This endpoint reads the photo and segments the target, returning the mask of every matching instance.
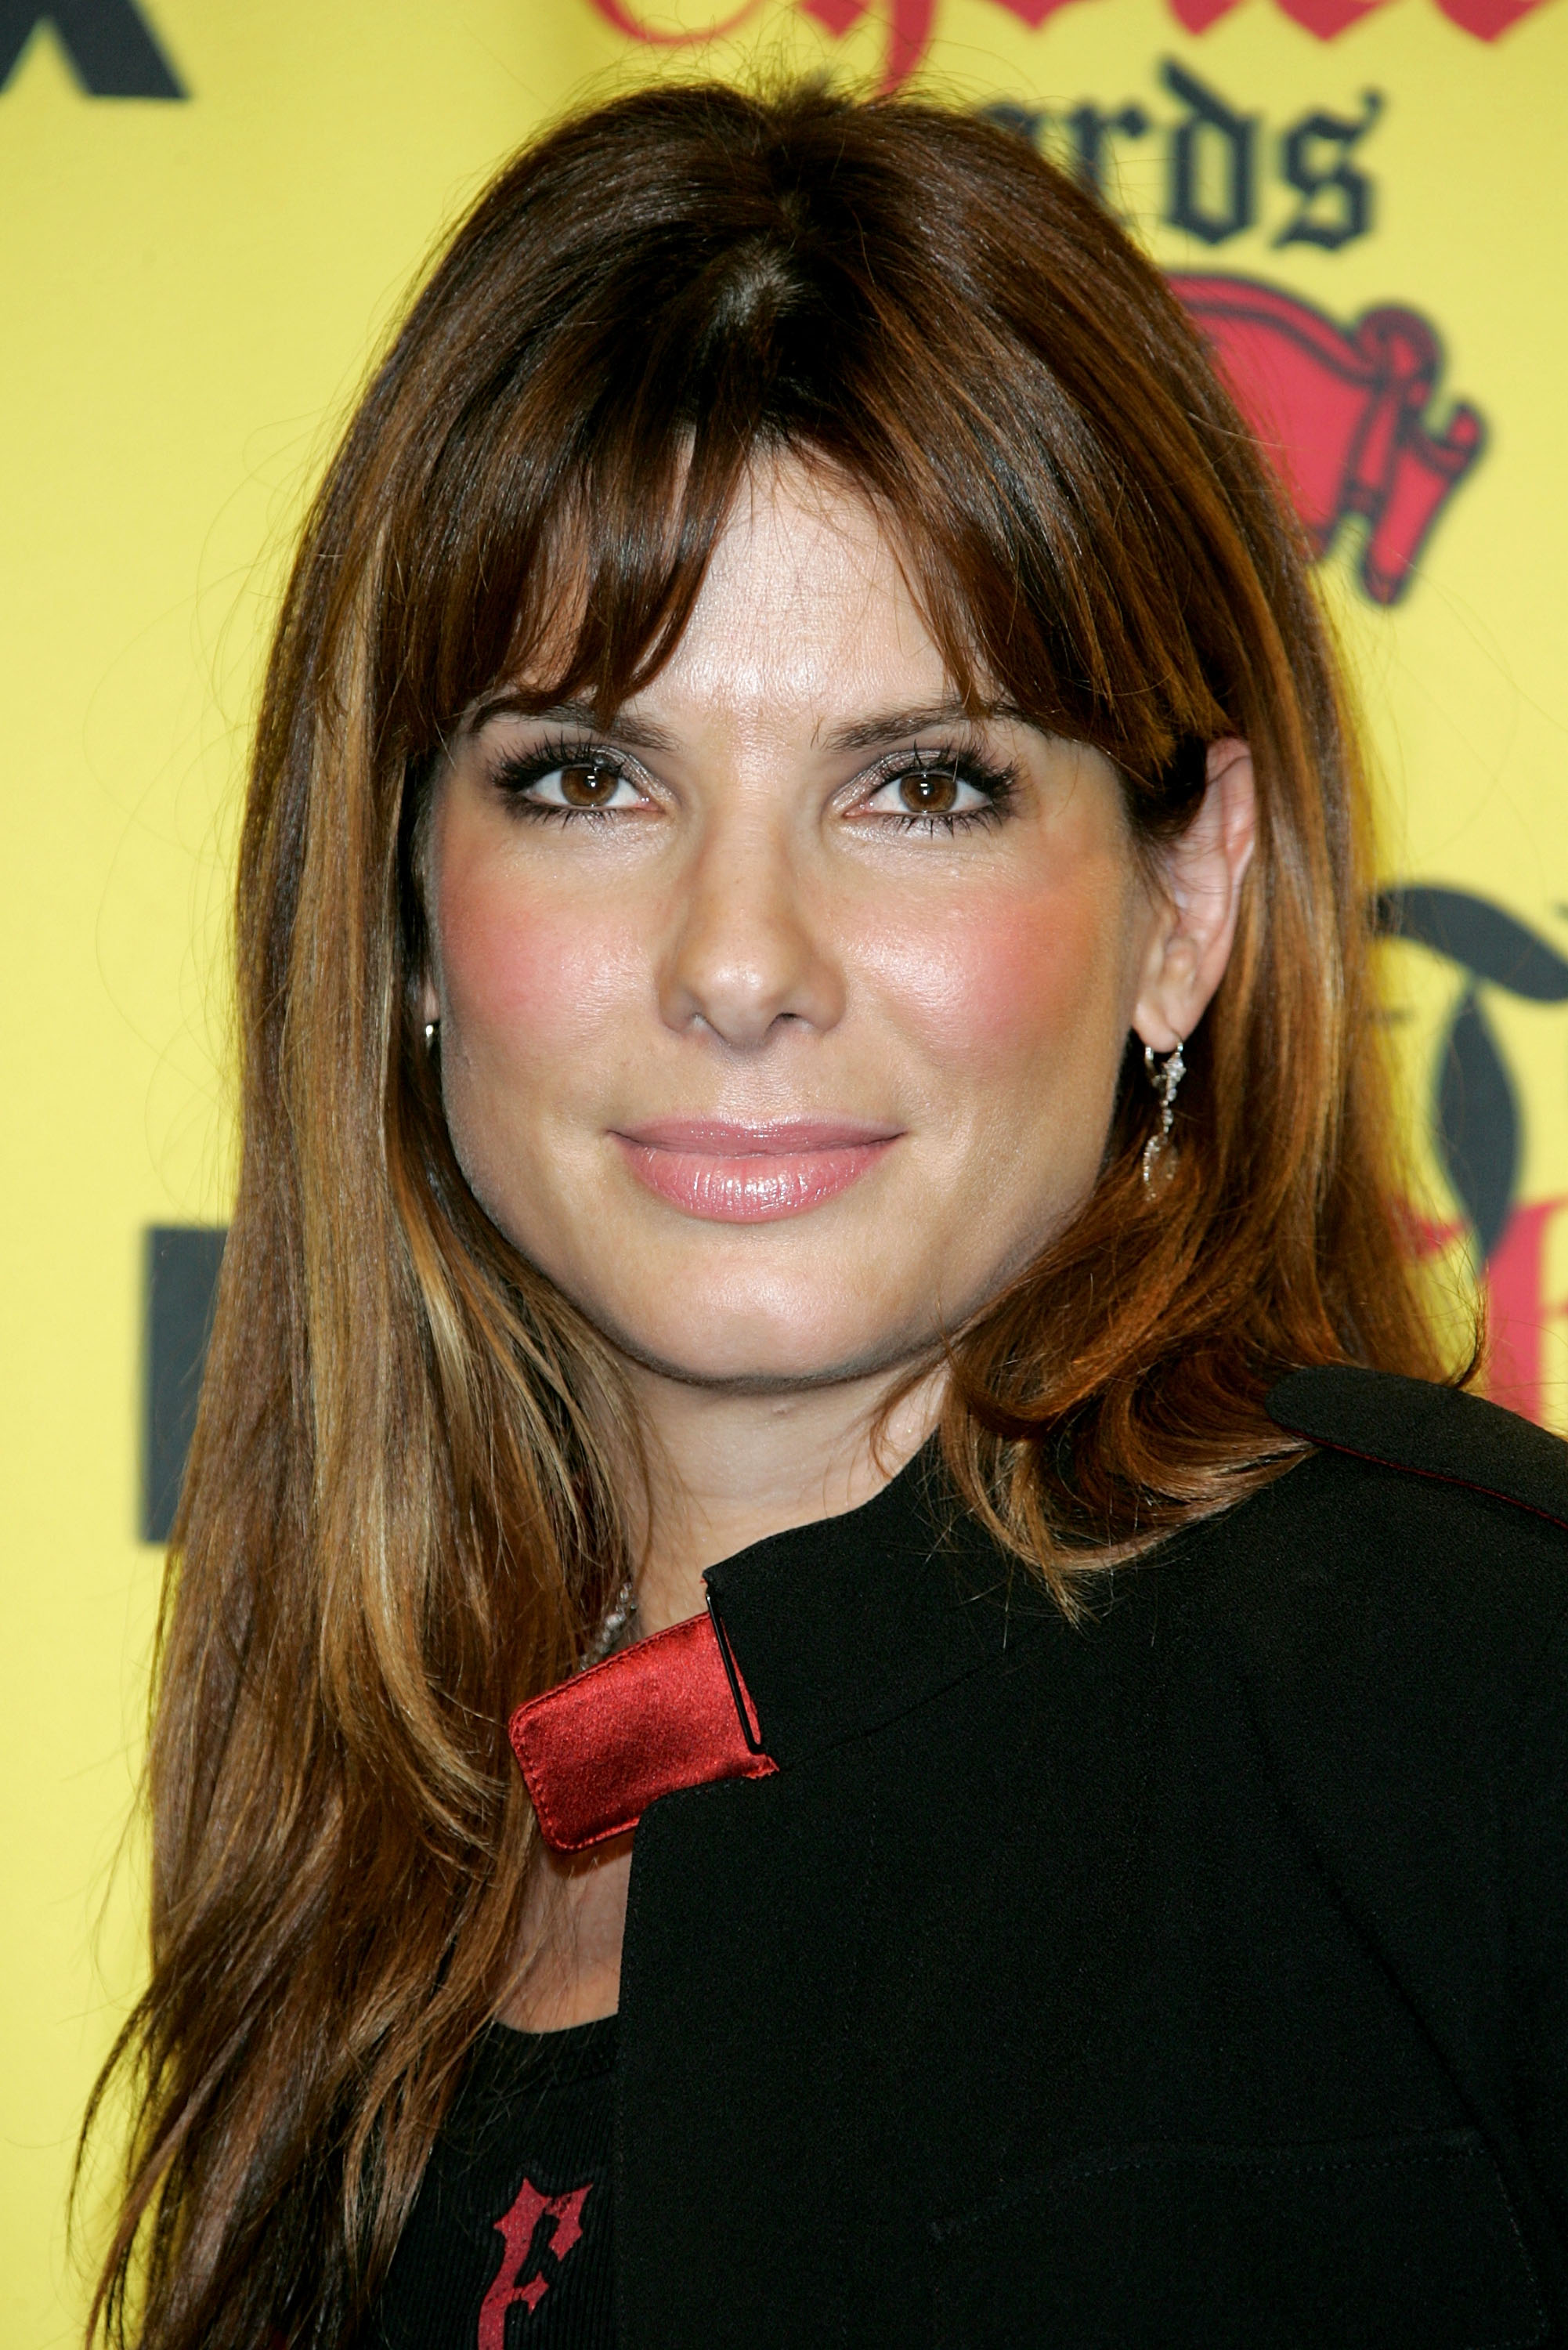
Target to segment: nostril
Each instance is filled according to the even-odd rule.
[[[661,1010],[668,1024],[682,1030],[694,1025],[733,1046],[753,1047],[768,1037],[782,1022],[791,1028],[832,1026],[842,1014],[844,993],[840,959],[833,941],[801,918],[796,909],[742,916],[732,897],[711,912],[693,906],[659,977]]]

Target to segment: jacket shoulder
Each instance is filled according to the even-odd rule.
[[[1338,1367],[1289,1374],[1266,1399],[1271,1419],[1313,1448],[1242,1503],[1177,1540],[1172,1557],[1178,1620],[1194,1636],[1250,1658],[1281,1685],[1348,1704],[1357,1684],[1364,1702],[1395,1713],[1423,1705],[1470,1720],[1513,1718],[1553,1687],[1559,1707],[1568,1662],[1568,1444],[1499,1407],[1446,1388],[1391,1375]]]
[[[1271,1418],[1315,1449],[1234,1512],[1212,1523],[1214,1575],[1200,1604],[1277,1683],[1329,1711],[1360,1702],[1386,1715],[1517,1723],[1544,1698],[1563,1716],[1568,1659],[1568,1444],[1490,1402],[1426,1382],[1349,1367],[1292,1373],[1268,1397]]]
[[[1245,1689],[1251,1722],[1292,1814],[1355,1922],[1428,2031],[1474,2112],[1498,2118],[1494,2144],[1518,2127],[1520,2083],[1529,2081],[1539,2116],[1561,2115],[1560,2088],[1567,2080],[1561,1954],[1568,1929],[1568,1446],[1490,1403],[1417,1381],[1347,1368],[1294,1373],[1268,1399],[1273,1419],[1317,1448],[1231,1514],[1228,1617],[1209,1619]],[[1509,2157],[1514,2188],[1530,2209],[1559,2150],[1543,2126],[1541,2170]]]
[[[1276,1384],[1265,1407],[1277,1426],[1325,1450],[1424,1480],[1481,1494],[1568,1531],[1568,1444],[1552,1433],[1478,1397],[1417,1379],[1346,1366],[1295,1371]]]

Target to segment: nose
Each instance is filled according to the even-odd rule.
[[[659,974],[659,1009],[666,1024],[681,1031],[703,1029],[735,1049],[755,1049],[784,1022],[821,1033],[836,1024],[844,1011],[844,972],[826,936],[826,910],[818,893],[815,902],[780,829],[757,817],[712,826],[683,879],[677,921]]]

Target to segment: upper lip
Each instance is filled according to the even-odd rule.
[[[709,1157],[779,1156],[872,1144],[894,1139],[904,1129],[883,1122],[847,1118],[794,1118],[743,1123],[710,1118],[665,1118],[616,1129],[622,1139],[648,1148]]]

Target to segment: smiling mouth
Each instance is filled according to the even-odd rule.
[[[633,1174],[648,1190],[681,1211],[701,1220],[728,1222],[766,1222],[806,1212],[842,1193],[877,1164],[903,1130],[854,1120],[796,1120],[751,1126],[712,1120],[669,1119],[649,1122],[612,1135]]]

